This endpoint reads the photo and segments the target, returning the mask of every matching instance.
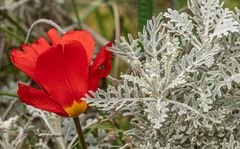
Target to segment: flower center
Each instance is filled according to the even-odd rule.
[[[78,102],[74,100],[73,104],[71,106],[67,107],[64,108],[64,109],[68,114],[70,117],[75,117],[82,113],[86,110],[87,107],[87,103],[84,101]]]

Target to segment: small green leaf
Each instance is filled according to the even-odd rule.
[[[26,36],[26,32],[23,27],[19,24],[19,22],[15,20],[10,16],[2,11],[0,11],[0,16],[2,16],[15,26],[16,26],[17,29],[25,36]]]
[[[14,97],[18,97],[18,95],[13,93],[9,93],[5,91],[0,91],[0,96],[5,96]]]
[[[3,25],[0,25],[0,30],[1,30],[13,37],[20,42],[24,42],[24,39],[8,28]]]

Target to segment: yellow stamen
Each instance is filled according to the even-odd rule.
[[[64,109],[68,114],[70,117],[75,117],[82,113],[86,110],[87,107],[87,103],[84,101],[78,102],[74,100],[73,104],[71,106],[67,107],[64,108]]]

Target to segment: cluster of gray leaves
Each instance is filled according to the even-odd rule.
[[[133,137],[133,144],[139,148],[177,149],[194,148],[207,148],[211,149],[215,148],[232,149],[240,147],[240,115],[239,111],[240,101],[240,12],[239,8],[233,11],[223,7],[223,3],[218,0],[188,0],[188,10],[185,12],[169,9],[148,21],[142,32],[138,34],[138,38],[134,39],[130,34],[127,38],[122,37],[116,41],[114,47],[110,50],[124,60],[131,66],[132,70],[130,74],[125,74],[121,76],[120,84],[116,86],[111,86],[105,91],[99,89],[96,93],[92,93],[95,99],[89,98],[86,99],[90,104],[108,112],[120,112],[124,115],[129,115],[132,117],[131,122],[132,129],[124,133]]]

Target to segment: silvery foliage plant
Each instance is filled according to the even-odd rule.
[[[169,9],[165,13],[161,13],[147,22],[146,26],[135,40],[130,34],[127,38],[122,37],[115,41],[115,45],[110,50],[129,64],[132,70],[130,74],[122,74],[120,84],[115,86],[109,85],[106,91],[100,89],[95,93],[92,92],[93,99],[89,97],[86,99],[90,104],[110,113],[119,113],[133,117],[131,120],[131,129],[125,132],[125,135],[132,137],[132,144],[138,148],[147,149],[166,149],[209,148],[235,149],[240,148],[240,114],[239,112],[240,100],[240,10],[236,8],[234,11],[224,8],[222,3],[218,0],[188,0],[188,8],[185,12]]]

